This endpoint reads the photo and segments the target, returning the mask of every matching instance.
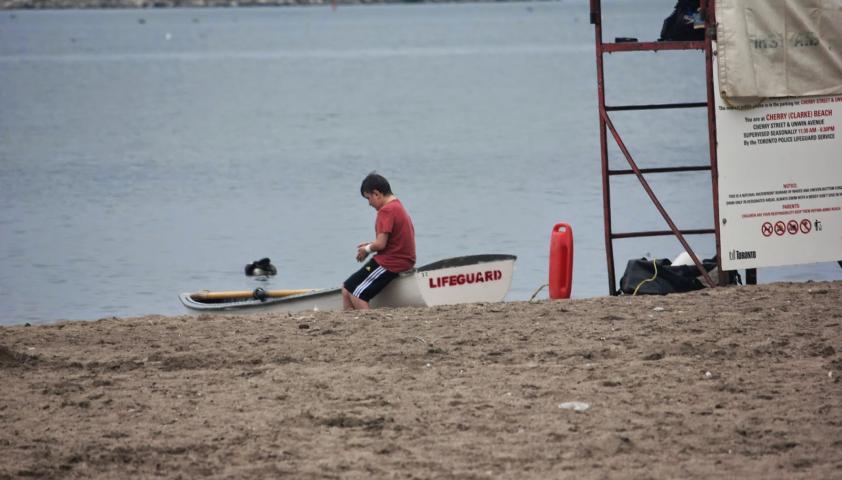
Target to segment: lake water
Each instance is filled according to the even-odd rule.
[[[519,256],[509,300],[526,300],[546,280],[550,231],[557,221],[572,224],[575,239],[574,298],[608,293],[604,253],[593,37],[586,0],[539,3],[439,4],[257,8],[0,12],[0,324],[45,323],[60,320],[182,312],[177,293],[204,289],[323,288],[336,286],[355,269],[355,244],[372,238],[374,213],[359,195],[359,182],[372,169],[385,174],[415,220],[419,265],[450,256],[481,253],[510,253]],[[614,55],[607,60],[607,82],[610,103],[704,101],[703,58],[697,51]],[[641,166],[705,164],[707,154],[704,110],[615,114],[615,122]],[[653,176],[653,186],[682,228],[709,228],[713,223],[709,174]],[[605,37],[626,36],[655,39],[674,2],[663,0],[624,0],[605,5]],[[613,181],[614,218],[617,231],[665,228],[633,177]],[[675,257],[682,249],[674,238],[624,240],[615,243],[618,278],[627,259],[644,256]],[[760,270],[760,281],[842,279],[842,268],[831,263]],[[260,283],[243,276],[243,265],[268,255],[281,271],[272,281]],[[711,236],[691,238],[703,256],[714,254]]]

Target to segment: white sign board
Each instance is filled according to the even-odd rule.
[[[728,270],[842,260],[842,96],[769,99],[753,108],[727,106],[716,94],[716,111],[719,219],[722,268]]]

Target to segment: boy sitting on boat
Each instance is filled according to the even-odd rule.
[[[374,241],[361,243],[357,247],[356,259],[360,262],[364,261],[370,254],[374,254],[363,267],[349,277],[342,286],[343,309],[369,309],[369,302],[390,282],[397,277],[399,273],[413,268],[416,260],[414,227],[411,219],[400,201],[392,192],[389,182],[379,174],[372,172],[362,182],[360,191],[362,196],[368,200],[369,205],[377,211],[375,226],[376,237]]]

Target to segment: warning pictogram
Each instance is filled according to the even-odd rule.
[[[775,231],[776,235],[781,236],[785,234],[786,232],[786,226],[783,221],[779,221],[775,223]]]
[[[773,231],[773,227],[771,223],[770,222],[766,222],[762,225],[761,229],[763,236],[768,237],[772,235]]]
[[[807,219],[803,219],[800,223],[800,229],[803,234],[809,234],[812,228],[812,223],[811,221]]]
[[[798,233],[799,229],[798,222],[795,220],[790,220],[787,225],[787,227],[788,233],[793,235]]]

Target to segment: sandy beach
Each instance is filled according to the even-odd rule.
[[[665,297],[622,297],[371,311],[366,313],[316,312],[292,315],[141,317],[0,328],[0,479],[13,478],[518,478],[684,478],[817,479],[842,478],[842,282],[729,287]]]

